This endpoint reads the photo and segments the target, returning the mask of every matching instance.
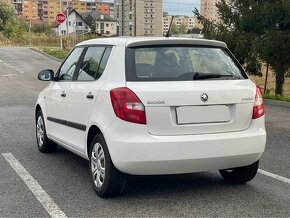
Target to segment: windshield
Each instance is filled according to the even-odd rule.
[[[126,73],[127,81],[179,81],[202,80],[228,80],[245,79],[247,77],[241,67],[228,51],[227,49],[214,47],[188,46],[171,46],[173,47],[165,46],[155,46],[153,47],[144,47],[128,48],[126,55],[127,66],[126,67]]]

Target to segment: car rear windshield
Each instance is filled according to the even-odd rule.
[[[240,65],[233,56],[227,49],[218,47],[190,46],[152,46],[148,47],[139,47],[127,48],[126,53],[126,77],[127,81],[180,81],[203,80],[229,80],[246,79],[247,76]]]

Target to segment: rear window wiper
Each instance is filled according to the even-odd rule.
[[[193,80],[197,80],[210,79],[219,78],[228,77],[232,77],[230,78],[234,77],[233,75],[229,74],[218,74],[202,73],[196,72],[193,77]]]

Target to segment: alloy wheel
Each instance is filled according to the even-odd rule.
[[[93,178],[94,183],[97,188],[101,188],[104,182],[105,178],[105,157],[103,148],[100,143],[96,143],[93,148],[92,150],[91,157],[91,170]]]
[[[42,147],[44,140],[44,124],[43,120],[41,116],[39,116],[37,122],[36,128],[38,143],[39,147]]]

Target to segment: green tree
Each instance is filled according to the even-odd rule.
[[[173,21],[170,29],[170,33],[173,34],[179,34],[179,31],[175,22]]]
[[[241,63],[245,66],[247,71],[252,74],[261,75],[261,62],[266,62],[274,69],[276,76],[276,83],[275,94],[283,95],[283,86],[285,76],[290,66],[290,0],[226,0],[222,0],[216,4],[220,18],[220,22],[209,20],[200,15],[196,8],[194,12],[198,20],[203,26],[202,32],[206,38],[225,41]]]
[[[186,34],[188,30],[187,26],[183,23],[182,23],[179,28],[179,33],[182,34]]]
[[[3,31],[3,35],[7,38],[9,39],[20,38],[22,37],[24,33],[26,28],[27,28],[27,24],[26,26],[21,20],[15,20],[13,21],[8,21],[5,26]]]
[[[11,1],[5,0],[0,0],[0,31],[2,31],[7,23],[15,18],[15,11],[13,5],[9,2]]]
[[[188,32],[189,35],[190,33],[193,34],[199,34],[201,31],[201,29],[197,27],[192,28],[194,29],[189,29]]]
[[[90,28],[92,32],[96,32],[96,22],[94,18],[89,14],[88,16],[84,18],[85,22],[87,23]]]
[[[32,32],[39,33],[44,33],[49,34],[51,31],[51,29],[48,23],[46,22],[40,22],[42,23],[37,23],[32,25]]]

